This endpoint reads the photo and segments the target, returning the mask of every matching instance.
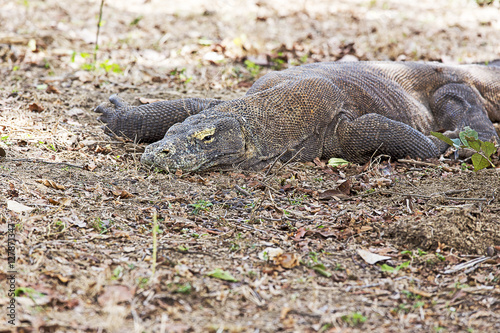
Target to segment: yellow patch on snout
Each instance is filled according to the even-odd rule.
[[[202,140],[207,136],[212,135],[215,133],[215,128],[209,128],[200,131],[193,134],[192,137],[197,139]],[[210,139],[212,140],[204,141],[208,143],[214,140],[214,138]]]

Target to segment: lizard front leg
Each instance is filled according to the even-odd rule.
[[[445,150],[447,145],[440,144],[438,139],[434,140],[426,136],[422,133],[407,125],[401,122],[392,120],[384,116],[374,113],[370,113],[352,120],[344,116],[339,119],[335,133],[337,142],[339,146],[341,153],[347,160],[358,163],[365,163],[375,155],[385,154],[395,158],[403,158],[409,156],[413,158],[424,158],[435,157]]]

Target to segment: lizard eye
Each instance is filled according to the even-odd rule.
[[[207,136],[203,137],[202,141],[207,143],[212,141],[214,138],[214,136],[212,135],[205,135]]]

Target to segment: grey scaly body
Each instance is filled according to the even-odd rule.
[[[447,66],[433,63],[389,62],[354,62],[350,63],[316,63],[267,74],[255,82],[244,97],[227,101],[197,98],[158,102],[133,108],[114,95],[110,103],[103,103],[95,110],[104,114],[99,118],[106,123],[106,132],[145,142],[154,142],[145,149],[141,162],[168,170],[196,171],[214,168],[240,167],[244,169],[260,169],[281,156],[281,160],[309,161],[315,158],[342,157],[353,162],[367,162],[375,153],[389,155],[398,158],[404,157],[425,158],[438,156],[449,146],[429,135],[431,131],[442,131],[446,136],[457,137],[464,126],[469,126],[478,132],[481,140],[500,140],[491,121],[500,121],[500,67],[476,65]]]

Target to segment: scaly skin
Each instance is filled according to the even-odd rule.
[[[429,63],[367,62],[348,63],[316,63],[270,73],[256,81],[244,97],[228,101],[205,99],[188,99],[158,102],[133,108],[115,96],[97,108],[107,132],[125,136],[142,142],[156,142],[147,147],[141,159],[143,163],[167,170],[197,171],[215,168],[239,167],[245,169],[259,169],[271,163],[280,156],[282,160],[309,161],[315,158],[342,157],[353,162],[364,163],[376,154],[386,154],[398,159],[404,157],[423,158],[434,157],[444,152],[449,146],[429,135],[431,131],[440,131],[453,138],[467,125],[477,131],[481,140],[500,140],[491,121],[500,121],[500,67],[475,65],[447,66]]]

